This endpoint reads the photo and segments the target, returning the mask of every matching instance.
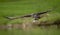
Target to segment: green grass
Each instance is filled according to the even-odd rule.
[[[0,35],[56,35],[60,35],[60,30],[55,28],[50,29],[52,28],[46,29],[42,29],[36,28],[38,29],[33,29],[28,31],[18,30],[10,30],[6,31],[2,30],[0,31]],[[3,34],[3,33],[4,33],[5,34]]]
[[[11,21],[3,17],[4,16],[20,16],[33,13],[41,11],[45,11],[51,8],[55,7],[57,8],[53,11],[49,13],[51,15],[46,17],[47,18],[43,18],[40,20],[48,20],[52,22],[53,21],[59,18],[60,18],[59,14],[60,16],[60,7],[59,3],[60,5],[60,0],[0,0],[0,26],[1,24],[12,23],[20,23],[24,21],[22,19],[18,19],[14,20]],[[43,29],[36,29],[34,30],[33,30],[29,32],[28,33],[28,34],[26,33],[28,32],[21,31],[23,30],[19,30],[7,31],[2,31],[4,30],[0,31],[0,35],[11,35],[11,34],[15,35],[60,35],[59,31],[60,33],[60,30],[52,29],[48,30],[50,31]],[[20,21],[19,22],[19,20],[20,20]],[[3,34],[3,33],[4,33],[5,34]]]
[[[9,21],[7,19],[2,16],[20,16],[33,13],[41,11],[45,11],[51,8],[56,7],[56,9],[50,13],[55,15],[52,16],[56,15],[53,13],[60,13],[59,10],[60,12],[59,8],[60,10],[59,0],[32,0],[20,1],[15,1],[13,2],[12,0],[12,2],[9,0],[11,2],[5,2],[7,1],[1,2],[0,3],[0,24],[3,23],[3,25],[5,21]]]

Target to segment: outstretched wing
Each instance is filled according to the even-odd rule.
[[[36,21],[37,20],[43,17],[45,13],[46,16],[47,13],[53,11],[51,9],[43,12],[34,13],[33,15],[33,19],[34,17]]]
[[[7,16],[3,17],[11,20],[17,19],[17,17],[12,17]]]
[[[19,17],[22,18],[27,17],[31,17],[33,15],[31,14],[27,15],[26,15]]]
[[[52,11],[52,9],[42,12],[39,12],[35,14],[37,15],[41,15]]]
[[[12,17],[6,16],[3,17],[11,20],[12,20],[20,18],[31,17],[33,15],[31,14],[23,16]]]

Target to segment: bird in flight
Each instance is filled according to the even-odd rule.
[[[52,11],[54,9],[51,9],[43,12],[39,12],[26,15],[22,16],[14,17],[10,17],[6,16],[5,18],[12,20],[20,18],[24,18],[31,17],[35,19],[33,20],[38,20],[43,17],[40,16],[42,15]]]

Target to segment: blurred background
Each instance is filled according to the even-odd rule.
[[[60,0],[0,0],[0,35],[60,35],[60,28],[59,30],[60,26],[60,9],[59,11],[60,7]],[[13,17],[17,16],[21,16],[33,13],[46,11],[50,9],[53,8],[56,10],[52,10],[54,11],[47,13],[50,15],[45,17],[44,17],[40,19],[39,18],[39,22],[42,24],[43,23],[45,24],[41,27],[37,25],[37,26],[33,24],[34,28],[31,29],[29,26],[32,22],[33,18],[27,18],[23,19],[19,18],[20,19],[10,20],[3,17],[5,16],[9,16]],[[25,23],[29,23],[27,27],[28,30],[24,30],[26,29],[22,30],[23,27],[22,24],[27,24]],[[32,27],[32,26],[31,25],[31,27]],[[18,29],[17,30],[17,28],[18,28]]]

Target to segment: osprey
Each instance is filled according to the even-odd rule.
[[[41,12],[35,13],[22,16],[14,17],[10,17],[6,16],[5,18],[12,20],[20,18],[24,18],[27,17],[25,18],[30,17],[34,18],[34,20],[38,20],[43,17],[40,16],[42,15],[52,11],[52,9],[51,9],[43,12]]]

